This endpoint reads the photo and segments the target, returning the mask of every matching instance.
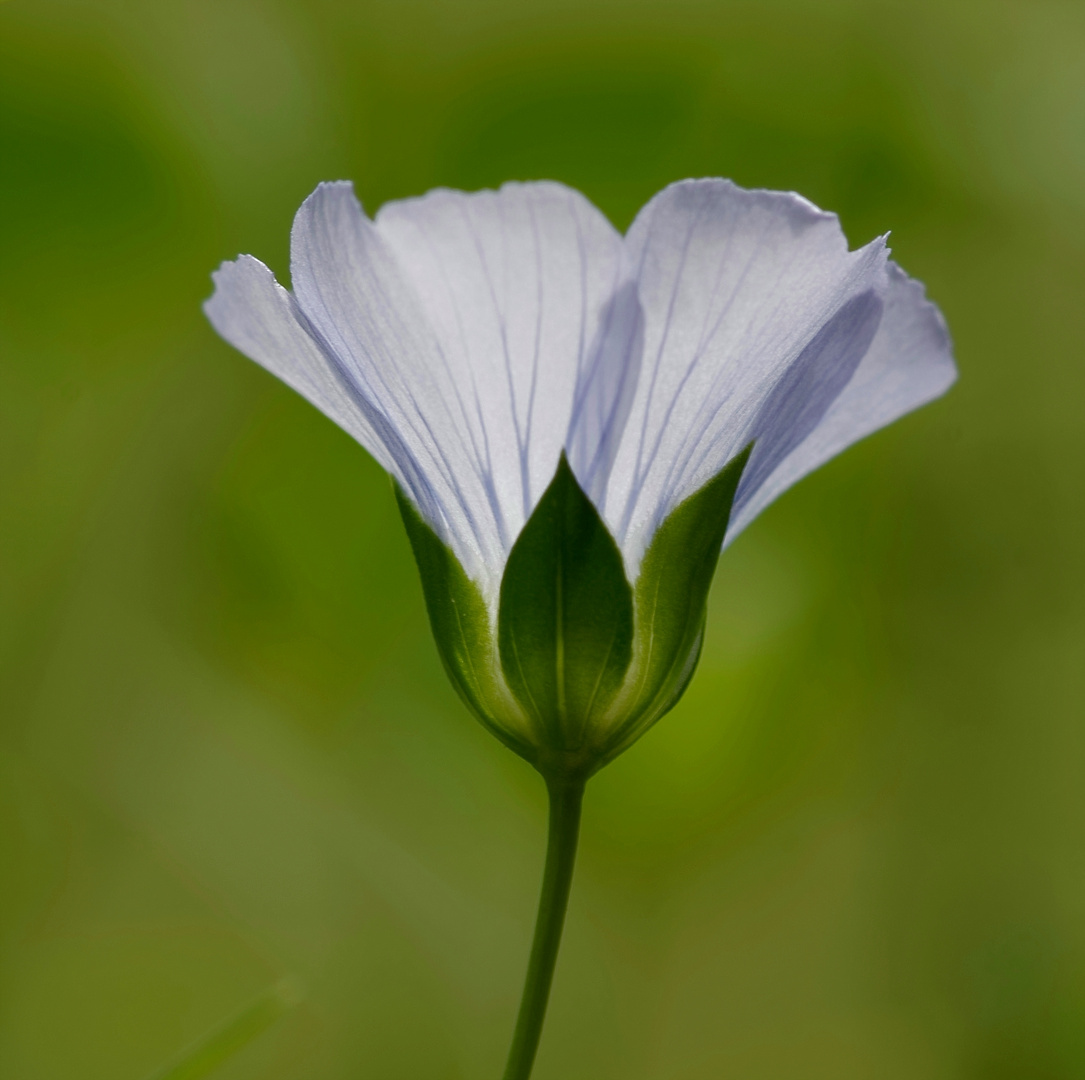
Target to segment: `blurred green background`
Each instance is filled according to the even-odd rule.
[[[216,338],[198,310],[218,261],[252,251],[286,277],[291,214],[320,179],[352,178],[367,208],[441,184],[469,188],[547,176],[581,187],[621,228],[663,183],[700,174],[800,192],[840,214],[853,246],[891,228],[895,255],[943,307],[956,341],[962,380],[947,398],[854,448],[781,499],[725,554],[714,586],[706,653],[687,699],[589,789],[584,844],[537,1080],[1068,1080],[1085,1076],[1085,103],[1085,6],[1044,0],[757,0],[8,0],[0,8],[0,1067],[4,1080],[146,1080],[285,979],[301,1000],[212,1074],[222,1080],[480,1080],[499,1076],[519,992],[543,853],[543,785],[466,715],[441,673],[388,481],[360,448],[296,396]]]

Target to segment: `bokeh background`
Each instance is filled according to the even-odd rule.
[[[581,188],[623,229],[650,194],[677,177],[711,175],[800,192],[839,214],[854,246],[892,228],[895,255],[943,307],[955,337],[962,380],[948,397],[852,449],[781,499],[724,555],[714,588],[705,658],[686,700],[589,790],[583,850],[537,1080],[1069,1080],[1085,1073],[1085,6],[1056,0],[92,0],[9,0],[0,5],[0,1070],[7,1080],[142,1080],[167,1071],[218,1030],[220,1080],[475,1080],[499,1076],[518,998],[544,847],[543,785],[466,715],[441,673],[387,479],[349,437],[213,335],[198,309],[220,260],[253,251],[286,278],[291,214],[320,179],[352,178],[367,208],[440,185],[477,189],[513,178],[556,178]]]

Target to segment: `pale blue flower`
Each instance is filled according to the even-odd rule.
[[[594,771],[622,751],[678,700],[700,655],[708,583],[720,549],[787,487],[853,442],[946,391],[956,374],[944,321],[921,287],[890,261],[883,237],[851,253],[836,218],[796,194],[745,190],[724,179],[674,183],[648,202],[623,238],[582,195],[557,183],[514,184],[473,194],[444,190],[385,205],[370,222],[347,183],[322,183],[297,212],[291,242],[291,293],[251,255],[221,266],[205,311],[220,335],[307,397],[367,449],[398,483],[439,648],[451,678],[470,708],[499,737],[543,770]],[[554,497],[534,540],[525,528],[553,483]]]

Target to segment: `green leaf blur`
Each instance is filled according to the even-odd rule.
[[[199,311],[218,262],[251,251],[287,280],[289,220],[318,180],[352,178],[367,208],[433,188],[548,176],[580,187],[621,228],[666,181],[700,174],[800,192],[839,214],[854,247],[890,229],[894,254],[946,312],[962,374],[949,396],[857,446],[788,492],[724,553],[715,575],[697,676],[676,708],[590,784],[574,895],[536,1080],[1075,1080],[1085,1074],[1085,545],[1085,64],[1085,8],[1064,0],[523,0],[150,0],[5,0],[0,20],[0,1076],[14,1080],[147,1080],[286,977],[306,987],[305,999],[220,1065],[215,1080],[482,1080],[499,1075],[522,977],[545,837],[540,778],[473,720],[445,678],[388,478],[339,429],[215,336]]]

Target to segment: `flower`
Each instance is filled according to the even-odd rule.
[[[624,237],[580,194],[558,183],[518,183],[470,194],[443,189],[384,205],[371,222],[345,182],[321,184],[299,209],[291,233],[291,293],[251,255],[221,265],[204,311],[221,336],[297,390],[362,444],[393,477],[422,576],[435,637],[450,676],[468,705],[500,738],[544,771],[592,772],[625,748],[678,699],[699,656],[707,590],[719,551],[782,491],[848,445],[946,391],[956,374],[944,321],[921,287],[889,260],[884,237],[851,253],[837,219],[794,193],[744,190],[726,179],[673,183],[646,204]]]

